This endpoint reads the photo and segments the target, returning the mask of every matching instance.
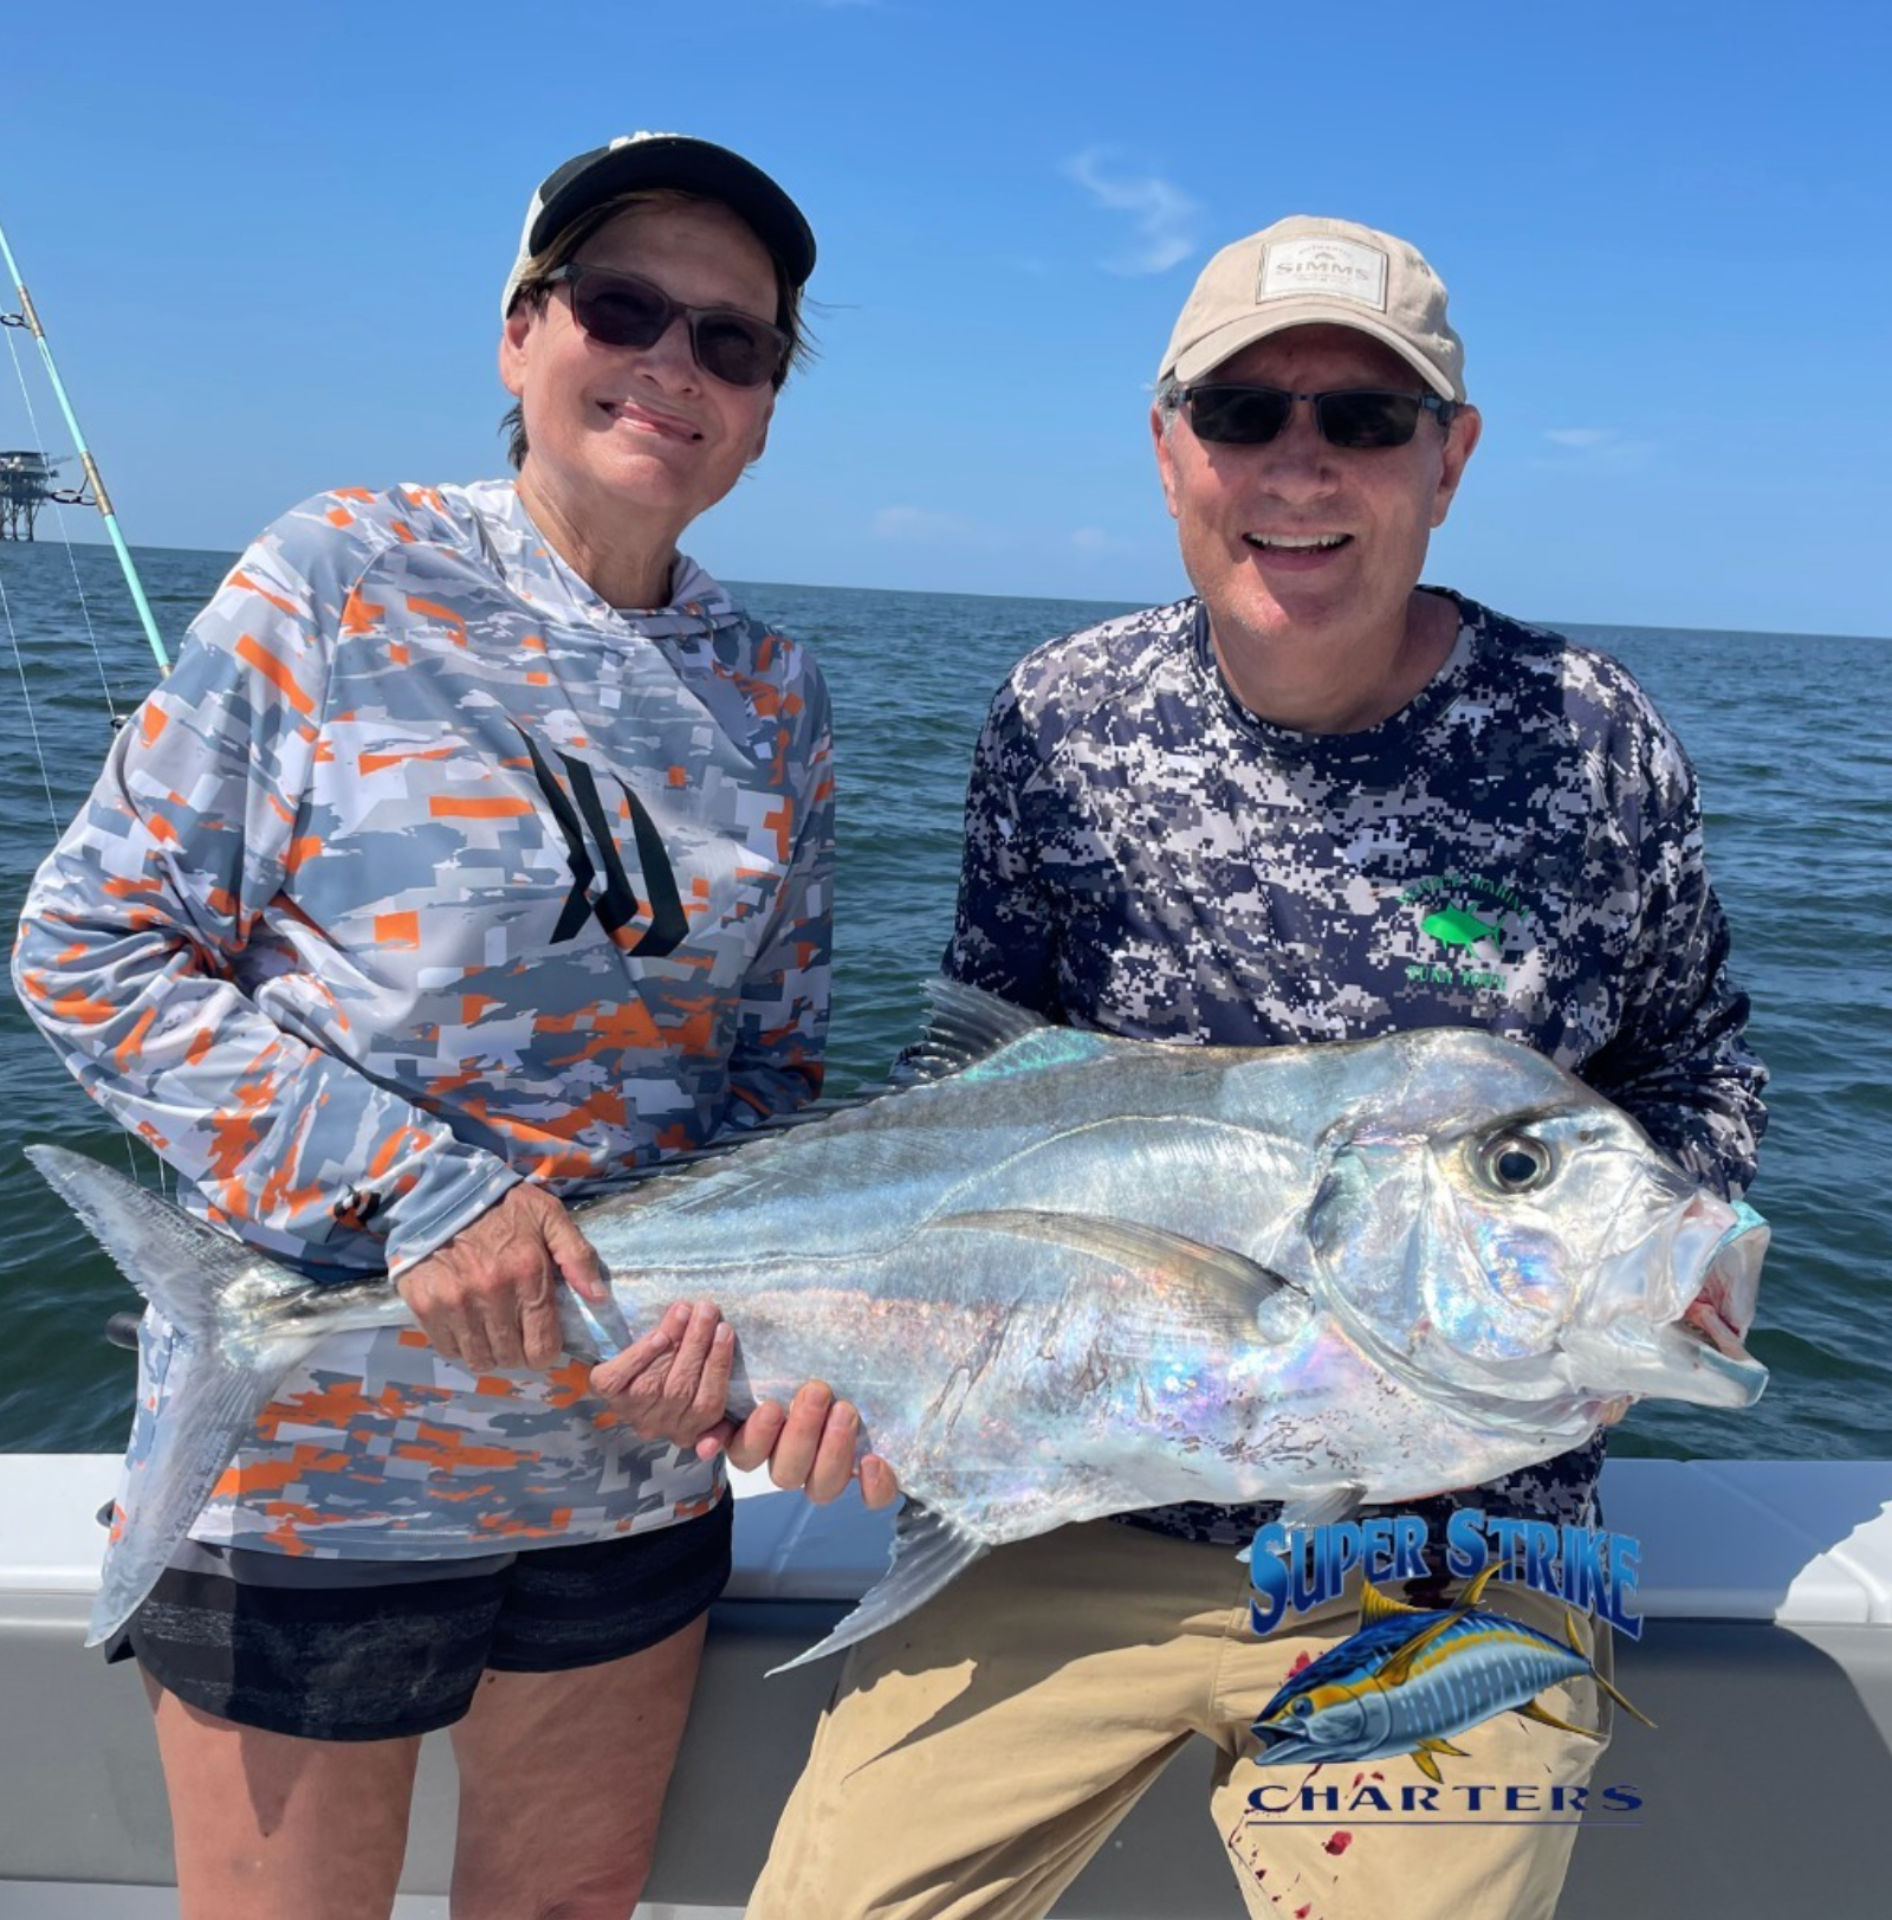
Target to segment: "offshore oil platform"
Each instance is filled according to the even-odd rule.
[[[59,462],[36,450],[0,450],[0,541],[33,541],[36,516],[41,505],[52,499],[74,499],[74,495],[57,492],[53,483]]]

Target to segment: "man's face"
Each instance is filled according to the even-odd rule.
[[[687,327],[680,318],[645,350],[593,341],[574,321],[568,290],[555,288],[541,310],[521,301],[506,322],[500,353],[502,379],[521,401],[530,444],[521,484],[555,499],[567,521],[608,530],[628,514],[655,533],[676,533],[726,494],[763,447],[774,398],[771,387],[738,388],[707,374],[696,364]],[[777,296],[773,266],[759,239],[736,215],[717,203],[659,204],[625,209],[588,239],[575,256],[579,262],[639,274],[687,306],[735,308],[773,322]]]
[[[1170,512],[1177,521],[1182,558],[1223,647],[1363,640],[1396,643],[1424,563],[1430,531],[1443,522],[1478,433],[1478,414],[1463,408],[1447,433],[1424,414],[1406,446],[1353,451],[1329,445],[1319,434],[1311,406],[1301,403],[1278,438],[1262,446],[1208,444],[1197,439],[1184,409],[1167,428],[1153,411],[1158,464]],[[1324,325],[1296,328],[1255,343],[1218,366],[1205,380],[1267,385],[1303,393],[1367,387],[1420,394],[1428,389],[1412,367],[1382,343],[1350,329]]]

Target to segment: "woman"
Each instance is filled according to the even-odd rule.
[[[814,1096],[827,1011],[832,815],[826,692],[806,654],[748,619],[676,543],[762,453],[776,394],[796,358],[814,238],[783,190],[735,153],[676,135],[636,135],[568,161],[536,193],[505,295],[499,370],[513,396],[514,482],[330,494],[286,514],[250,549],[195,625],[174,673],[124,732],[89,803],[34,883],[14,964],[21,996],[89,1091],[176,1167],[189,1205],[321,1281],[391,1270],[422,1330],[334,1337],[284,1387],[115,1650],[139,1659],[155,1704],[186,1915],[360,1919],[392,1906],[420,1734],[451,1725],[462,1778],[455,1916],[624,1916],[636,1903],[730,1538],[717,1451],[830,1499],[848,1482],[859,1424],[818,1385],[734,1430],[719,1417],[732,1339],[708,1303],[681,1304],[614,1365],[608,1406],[559,1350],[555,1288],[601,1294],[600,1268],[562,1200]],[[163,1406],[171,1334],[148,1315],[128,1475],[136,1476]],[[866,1473],[875,1505],[893,1497],[877,1462]]]

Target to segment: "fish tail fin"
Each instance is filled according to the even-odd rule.
[[[1656,1730],[1656,1723],[1635,1706],[1607,1679],[1595,1669],[1594,1664],[1582,1646],[1574,1614],[1565,1608],[1566,1633],[1573,1650],[1583,1657],[1590,1668],[1590,1676],[1601,1690],[1618,1705],[1651,1730]]]
[[[284,1294],[307,1289],[301,1277],[200,1223],[118,1172],[63,1148],[36,1144],[25,1149],[31,1161],[177,1335],[166,1366],[166,1409],[114,1519],[86,1644],[97,1645],[117,1631],[141,1603],[185,1536],[226,1466],[289,1370],[315,1346],[318,1332],[273,1335],[253,1326],[228,1298],[238,1283]],[[249,1337],[233,1343],[226,1333],[240,1323]]]

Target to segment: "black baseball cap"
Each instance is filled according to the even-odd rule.
[[[517,259],[505,287],[501,316],[508,312],[530,261],[579,215],[619,195],[639,190],[665,188],[700,195],[728,206],[751,227],[794,288],[803,286],[813,271],[817,248],[811,228],[795,203],[768,174],[727,148],[681,134],[639,131],[573,157],[548,175],[537,189],[528,208]]]

